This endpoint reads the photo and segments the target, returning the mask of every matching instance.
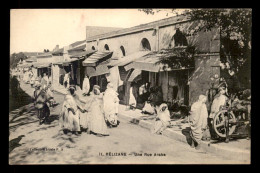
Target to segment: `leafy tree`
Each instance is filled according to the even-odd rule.
[[[23,52],[18,52],[20,53],[15,53],[11,54],[10,59],[10,68],[15,68],[20,60],[24,60],[27,59],[27,58]]]

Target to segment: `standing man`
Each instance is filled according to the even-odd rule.
[[[35,82],[35,76],[32,72],[32,75],[30,81],[30,82],[32,89]]]
[[[67,72],[64,77],[63,84],[65,87],[65,88],[69,88],[69,78],[70,72]]]
[[[43,78],[41,80],[41,85],[43,89],[47,87],[48,83],[48,78],[45,72],[43,75]]]
[[[83,94],[82,95],[84,96],[89,95],[90,86],[88,74],[87,76],[86,74],[83,82],[82,91],[83,89]]]
[[[190,146],[194,147],[194,145],[196,149],[200,149],[201,139],[202,141],[203,132],[206,130],[207,124],[208,113],[207,108],[205,102],[206,104],[207,97],[203,95],[200,95],[198,101],[192,104],[191,108],[190,123],[191,128],[190,135],[192,139],[192,145]]]
[[[118,94],[113,88],[113,84],[112,83],[108,83],[107,88],[104,94],[103,99],[103,104],[105,116],[105,120],[106,120],[110,128],[111,127],[116,127],[118,125],[118,121],[117,119],[119,103]]]

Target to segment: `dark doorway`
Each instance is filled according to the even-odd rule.
[[[105,50],[109,51],[109,47],[106,43],[104,47],[105,49]]]
[[[177,29],[175,34],[174,35],[172,39],[174,39],[175,45],[175,47],[182,46],[187,46],[188,45],[187,40],[183,33],[178,29]]]
[[[143,38],[141,42],[141,50],[147,50],[151,51],[151,47],[149,42],[148,39],[144,38]]]
[[[123,46],[120,47],[120,48],[122,52],[122,55],[125,56],[125,50]]]

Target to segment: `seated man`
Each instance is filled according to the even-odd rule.
[[[154,124],[151,129],[151,133],[156,134],[163,134],[161,133],[171,125],[170,114],[170,112],[169,112],[167,104],[164,103],[162,104],[158,107],[157,108],[157,116],[155,120]]]
[[[151,105],[150,101],[145,101],[145,104],[143,108],[141,113],[153,115],[155,114],[155,107],[152,105]]]

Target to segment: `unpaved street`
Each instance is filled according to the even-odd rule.
[[[238,161],[232,160],[227,160],[218,156],[203,152],[199,152],[192,148],[187,144],[173,140],[164,136],[153,135],[148,130],[126,121],[122,120],[118,128],[109,129],[110,136],[104,137],[98,137],[93,135],[89,135],[83,132],[80,136],[70,134],[66,135],[60,130],[58,119],[64,96],[55,92],[55,98],[60,104],[54,108],[51,109],[51,116],[48,124],[39,125],[35,112],[32,104],[27,105],[23,110],[21,109],[9,113],[10,129],[10,134],[9,139],[12,146],[9,156],[9,163],[12,164],[110,164],[114,163],[119,164],[141,164],[152,163],[157,164],[161,163],[168,164],[197,164],[220,163],[224,164],[229,163],[238,163]],[[32,94],[32,89],[29,85],[21,84],[21,86],[27,93]],[[157,153],[161,156],[154,156],[154,153]],[[121,156],[114,156],[119,152]]]

